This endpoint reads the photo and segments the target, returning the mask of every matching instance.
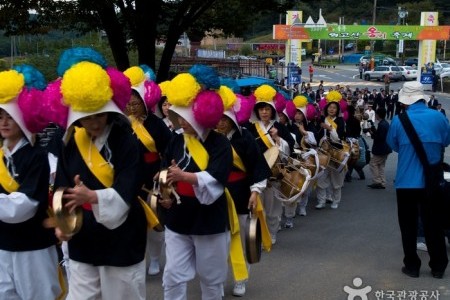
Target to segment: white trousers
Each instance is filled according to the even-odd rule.
[[[341,189],[344,183],[345,175],[347,170],[345,169],[338,173],[335,169],[327,168],[324,173],[317,181],[316,196],[319,204],[323,204],[326,202],[327,194],[327,189],[328,187],[331,193],[331,199],[334,204],[339,204],[341,200]]]
[[[311,186],[309,186],[302,196],[297,200],[299,201],[293,201],[295,202],[289,204],[285,204],[285,217],[288,218],[294,218],[297,210],[297,206],[299,206],[305,208],[306,208],[308,202],[309,196],[311,190]]]
[[[147,235],[147,249],[150,259],[159,259],[161,255],[163,249],[164,239],[164,232],[158,232],[154,230],[149,229]]]
[[[269,230],[272,235],[276,235],[279,229],[282,212],[282,204],[280,200],[276,199],[274,191],[274,187],[270,185],[276,185],[280,186],[278,182],[271,182],[262,193],[261,196],[263,204],[264,209],[266,214],[266,219]]]
[[[193,279],[198,273],[202,292],[202,300],[218,300],[222,299],[223,284],[227,278],[230,235],[228,231],[223,233],[208,235],[185,235],[174,232],[167,228],[165,231],[166,253],[166,263],[163,276],[164,300],[183,300],[187,299],[187,282]]]
[[[32,300],[55,299],[61,292],[58,280],[58,259],[55,245],[51,247],[39,250],[16,252],[0,250],[0,298],[10,300]]]
[[[141,300],[146,300],[146,295],[145,276],[146,272],[144,260],[137,264],[127,267],[95,266],[71,260],[69,261],[71,274],[69,282],[69,292],[66,300],[122,300],[126,299]]]

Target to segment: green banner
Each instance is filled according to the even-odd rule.
[[[274,39],[310,39],[337,40],[341,39],[356,40],[448,40],[449,36],[450,26],[418,26],[390,25],[327,25],[323,27],[312,25],[308,26],[284,25],[274,25]],[[289,27],[287,30],[285,27]]]
[[[447,26],[406,26],[373,25],[327,25],[326,27],[318,28],[320,27],[309,28],[305,27],[305,31],[309,34],[312,39],[343,39],[376,40],[422,40],[426,39],[435,40],[446,40],[449,36],[449,31]]]

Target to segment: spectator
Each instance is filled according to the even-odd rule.
[[[435,95],[431,95],[428,102],[428,107],[432,108],[436,108],[439,102],[438,101],[435,97]]]
[[[310,81],[312,84],[313,80],[314,70],[312,66],[313,65],[310,65],[308,70],[309,72]]]
[[[374,125],[369,129],[371,136],[373,140],[372,155],[370,162],[370,168],[372,175],[372,184],[368,185],[369,188],[376,189],[385,189],[386,184],[386,180],[385,176],[384,171],[385,166],[388,155],[392,152],[391,148],[387,145],[386,140],[387,133],[389,129],[389,123],[385,120],[386,114],[386,109],[381,107],[376,110],[376,120],[379,121],[377,129]]]
[[[445,243],[444,229],[441,225],[439,203],[430,197],[425,188],[425,174],[421,163],[398,117],[394,117],[387,136],[387,143],[394,151],[398,152],[398,163],[395,184],[397,197],[398,215],[404,255],[402,272],[411,277],[419,277],[421,264],[421,260],[417,254],[416,244],[419,213],[424,227],[424,232],[430,258],[429,265],[431,269],[431,273],[434,278],[442,278],[448,263],[447,251]],[[448,120],[440,113],[427,108],[422,84],[414,81],[405,83],[399,94],[399,101],[406,105],[406,112],[422,143],[428,160],[430,164],[435,164],[442,160],[442,150],[450,144],[450,126]]]
[[[359,68],[360,79],[363,79],[364,68],[363,63],[360,63]]]
[[[392,120],[394,113],[395,101],[394,103],[395,98],[394,95],[394,91],[392,90],[390,90],[389,94],[386,98],[387,115],[386,118]]]
[[[436,107],[436,110],[441,112],[445,117],[446,115],[446,113],[444,109],[442,109],[442,107],[441,103],[438,103]]]

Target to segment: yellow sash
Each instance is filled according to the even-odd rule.
[[[108,164],[95,146],[96,145],[91,145],[92,142],[84,128],[80,128],[76,127],[74,136],[76,144],[81,155],[84,161],[94,175],[104,186],[108,188],[113,185],[114,173],[114,169]],[[141,199],[139,201],[144,210],[147,220],[147,224],[149,228],[153,228],[160,224],[157,218],[151,209],[146,202]]]
[[[230,226],[231,241],[230,244],[230,254],[229,256],[235,281],[242,281],[248,279],[248,272],[243,251],[240,235],[239,222],[237,214],[235,209],[233,200],[229,191],[225,187],[225,193],[227,201],[229,222]],[[184,134],[184,139],[188,150],[197,165],[202,171],[206,169],[209,160],[209,156],[206,150],[197,138],[191,135]]]
[[[244,165],[242,160],[235,150],[233,146],[232,148],[233,156],[233,165],[239,169],[240,170],[244,172],[246,172],[246,169]]]
[[[15,180],[11,175],[8,170],[4,162],[3,157],[4,157],[3,150],[4,149],[0,148],[0,184],[9,194],[18,190],[20,185]]]
[[[262,244],[264,249],[268,252],[271,250],[272,243],[271,241],[271,237],[266,220],[263,206],[259,195],[258,194],[257,199],[256,214],[259,220],[261,228]],[[244,172],[246,172],[246,170],[242,160],[233,147],[232,146],[233,154],[233,165]]]
[[[268,137],[267,138],[267,133],[263,131],[263,130],[260,125],[259,122],[255,122],[255,126],[258,133],[262,141],[263,141],[267,148],[271,148],[273,145],[270,141]]]
[[[141,122],[136,119],[135,117],[131,116],[130,117],[131,123],[133,131],[135,132],[138,138],[146,148],[147,149],[151,152],[157,152],[155,142],[153,138]]]
[[[338,126],[337,125],[332,118],[328,117],[326,117],[327,122],[335,129],[337,129]]]
[[[192,135],[188,134],[183,134],[184,140],[187,148],[192,156],[192,157],[197,165],[202,171],[206,169],[209,160],[209,156],[206,150],[196,137]]]
[[[257,199],[256,214],[259,220],[261,228],[261,232],[262,244],[264,250],[268,252],[271,250],[272,242],[270,232],[266,221],[264,207],[263,207],[261,199],[259,195],[258,194]]]

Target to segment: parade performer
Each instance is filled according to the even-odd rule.
[[[34,145],[34,133],[41,132],[48,124],[44,119],[45,114],[40,103],[42,96],[42,91],[46,85],[44,77],[40,72],[28,65],[20,65],[11,70],[0,72],[0,133],[3,140],[3,145],[0,149],[0,290],[1,299],[61,299],[61,290],[58,281],[58,260],[56,246],[56,239],[52,230],[44,228],[43,223],[47,216],[50,169],[46,152],[41,148]]]
[[[258,204],[262,207],[259,196],[265,188],[267,184],[267,179],[271,176],[271,172],[264,157],[260,151],[254,138],[248,130],[239,126],[250,118],[253,105],[247,98],[241,95],[236,95],[229,89],[222,86],[219,92],[224,100],[225,110],[224,114],[217,126],[217,130],[228,138],[231,142],[233,154],[233,164],[230,175],[228,179],[227,187],[233,199],[238,216],[241,236],[242,246],[245,250],[245,231],[247,219],[250,211],[256,212]],[[246,281],[236,281],[233,290],[233,296],[244,296],[246,292]],[[262,244],[268,252],[270,249],[271,243],[270,238],[264,218],[263,219],[267,233],[266,240],[270,243]]]
[[[207,84],[203,89],[194,76],[188,73],[178,74],[171,82],[167,94],[168,101],[172,104],[169,114],[175,129],[182,128],[185,133],[174,136],[167,148],[162,165],[168,172],[167,178],[168,184],[175,186],[180,199],[169,198],[160,200],[161,204],[167,208],[165,238],[167,259],[163,276],[164,298],[168,300],[177,299],[186,299],[187,283],[197,275],[199,276],[203,299],[222,299],[223,284],[227,277],[227,262],[230,239],[227,200],[224,191],[232,163],[232,154],[230,142],[224,136],[212,130],[223,115],[223,103],[217,92],[207,89]]]
[[[58,67],[58,74],[62,77],[60,89],[62,98],[48,97],[54,100],[49,106],[63,114],[68,109],[65,144],[59,159],[54,188],[66,187],[63,197],[67,202],[64,207],[70,212],[78,209],[82,210],[82,225],[80,231],[72,235],[62,232],[58,226],[55,230],[57,237],[63,240],[68,240],[70,273],[68,299],[145,299],[145,251],[147,226],[144,211],[137,197],[143,183],[142,156],[138,140],[133,136],[130,124],[122,112],[131,95],[131,87],[129,79],[121,72],[112,68],[106,68],[106,62],[100,54],[89,48],[71,48],[62,54]]]
[[[141,147],[144,154],[144,185],[140,193],[141,199],[147,199],[153,187],[153,178],[159,170],[161,161],[160,157],[163,153],[172,136],[171,132],[164,122],[152,112],[155,107],[161,98],[161,89],[156,83],[146,76],[142,67],[135,66],[126,70],[124,73],[130,80],[132,87],[132,91],[130,100],[127,104],[125,111],[129,118],[134,132],[140,142]],[[148,249],[150,260],[148,271],[148,275],[157,275],[160,271],[160,264],[159,259],[162,251],[164,234],[153,230],[148,232]]]
[[[292,152],[295,142],[286,127],[277,121],[277,114],[274,99],[276,95],[276,90],[272,87],[268,85],[262,85],[253,92],[256,99],[256,103],[253,111],[254,115],[252,118],[254,122],[248,125],[248,128],[257,141],[260,151],[264,152],[273,147],[277,147],[280,151],[281,155],[286,158]],[[262,195],[264,209],[265,207],[267,221],[272,238],[272,243],[276,244],[276,237],[280,226],[280,222],[282,211],[282,205],[280,201],[275,199],[274,192],[272,185],[277,184],[276,180],[271,180]]]
[[[324,130],[320,138],[325,140],[337,149],[343,149],[343,142],[345,139],[345,123],[344,119],[340,114],[341,109],[340,104],[342,97],[340,93],[336,91],[331,91],[326,96],[326,105],[324,105],[323,110],[324,115],[322,118],[321,126]],[[315,209],[321,209],[325,207],[326,201],[327,188],[330,188],[332,202],[331,207],[333,209],[337,209],[341,200],[341,188],[342,188],[346,172],[345,164],[343,163],[344,168],[340,170],[336,168],[328,166],[325,170],[323,175],[318,179],[316,192],[318,203]]]

